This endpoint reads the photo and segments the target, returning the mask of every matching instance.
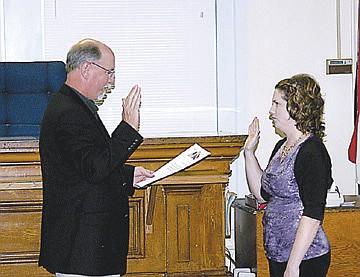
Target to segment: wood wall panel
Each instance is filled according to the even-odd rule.
[[[332,254],[332,258],[328,276],[333,277],[343,276],[344,277],[360,276],[360,269],[359,267],[360,261],[360,198],[359,196],[359,207],[356,209],[352,208],[336,209],[332,208],[325,214],[324,227],[325,230],[330,242]]]
[[[181,263],[182,262],[190,262],[190,232],[191,228],[190,219],[190,205],[186,204],[185,205],[177,204],[176,207],[176,239],[177,245],[175,250],[178,254],[177,261]]]
[[[129,255],[135,258],[144,258],[145,256],[144,234],[143,230],[144,230],[143,218],[144,218],[143,212],[144,208],[144,199],[140,197],[135,198],[131,198],[129,205],[130,226],[129,227]]]
[[[167,186],[164,186],[167,210],[166,219],[167,224],[166,228],[168,251],[168,272],[194,272],[201,271],[201,249],[202,245],[201,238],[203,234],[200,229],[200,226],[203,222],[202,213],[198,209],[202,185],[183,186],[181,185],[171,185]]]

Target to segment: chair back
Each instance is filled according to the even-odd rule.
[[[65,63],[61,61],[48,61],[44,62],[0,62],[0,137],[31,137],[38,138],[40,133],[40,126],[44,112],[51,98],[66,79]]]

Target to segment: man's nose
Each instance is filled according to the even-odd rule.
[[[112,73],[108,75],[109,79],[109,84],[110,82],[113,86],[115,83],[115,73]]]

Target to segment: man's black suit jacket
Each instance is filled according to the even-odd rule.
[[[84,275],[93,275],[126,274],[126,258],[128,250],[129,228],[129,210],[128,197],[134,193],[133,182],[134,166],[124,165],[127,160],[143,140],[136,130],[122,120],[110,137],[101,121],[90,110],[82,99],[68,86],[63,84],[49,104],[43,118],[39,142],[43,183],[43,207],[41,237],[41,246],[39,264],[51,272],[69,273]]]

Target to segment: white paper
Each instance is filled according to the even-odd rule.
[[[199,145],[195,143],[166,164],[161,167],[156,171],[154,173],[154,177],[150,178],[136,184],[139,187],[143,187],[150,184],[180,171],[200,161],[210,155],[211,153],[204,149]]]

